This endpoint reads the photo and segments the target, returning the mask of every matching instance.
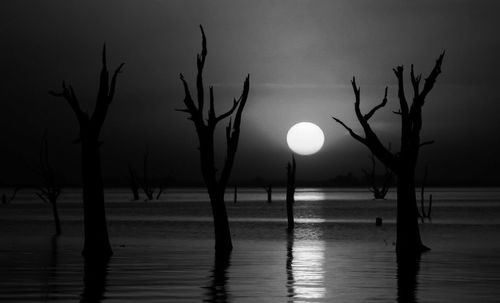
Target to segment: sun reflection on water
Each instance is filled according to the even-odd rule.
[[[292,302],[312,302],[324,298],[326,294],[326,288],[324,283],[325,271],[325,242],[321,240],[302,240],[300,235],[296,235],[290,234],[288,239],[287,250],[287,285],[289,298],[293,298]],[[312,231],[302,231],[309,234]]]
[[[295,201],[321,201],[326,199],[326,196],[324,192],[320,191],[306,191],[302,192],[298,191],[299,192],[296,192],[294,197],[295,199]]]

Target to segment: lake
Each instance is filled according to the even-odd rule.
[[[106,193],[108,224],[114,255],[108,263],[96,268],[84,263],[81,255],[83,226],[80,189],[66,189],[60,199],[59,205],[63,234],[53,238],[53,227],[50,207],[38,201],[32,192],[21,192],[11,204],[0,206],[0,302],[317,302],[499,302],[500,295],[500,188],[428,188],[425,193],[433,195],[432,220],[420,224],[423,242],[433,249],[408,268],[398,267],[395,251],[395,195],[392,190],[387,200],[371,200],[371,193],[364,189],[308,188],[297,189],[295,206],[296,228],[293,234],[286,233],[285,193],[282,188],[273,190],[273,203],[267,204],[265,190],[258,188],[238,188],[238,201],[234,204],[232,188],[226,196],[234,249],[230,256],[214,256],[210,204],[203,188],[174,188],[166,191],[158,201],[130,201],[131,195],[127,189],[108,189]],[[383,218],[383,226],[375,227],[375,217]]]

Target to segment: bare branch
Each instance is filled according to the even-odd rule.
[[[396,170],[396,157],[389,151],[383,145],[380,140],[372,129],[364,115],[361,113],[360,106],[360,89],[356,83],[355,77],[354,76],[351,82],[352,86],[355,96],[355,110],[356,116],[363,129],[365,134],[364,138],[358,135],[350,128],[344,123],[338,119],[333,117],[334,120],[346,128],[352,137],[362,143],[369,148],[384,165],[388,166],[392,169]],[[383,100],[380,106],[373,109],[367,116],[370,117],[376,110],[384,105],[385,105]]]
[[[236,109],[238,106],[239,102],[235,99],[233,100],[233,104],[230,110],[229,110],[225,113],[216,118],[216,120],[214,121],[218,122],[226,118],[232,114]]]
[[[394,71],[394,72],[398,80],[398,96],[400,105],[400,109],[402,116],[406,116],[409,112],[409,109],[408,104],[406,100],[404,89],[404,85],[403,76],[404,67],[402,66],[398,66],[392,70]]]
[[[200,24],[200,28],[202,36],[202,49],[201,54],[197,54],[197,77],[196,84],[197,88],[198,108],[201,114],[203,112],[204,102],[204,98],[203,75],[203,70],[207,53],[206,41],[206,37],[202,26]]]
[[[434,144],[436,142],[433,140],[429,140],[431,141],[426,141],[419,144],[419,147],[423,147],[422,146]]]
[[[343,126],[349,133],[352,137],[359,141],[364,143],[366,139],[358,135],[349,127],[343,122],[340,120],[334,117],[332,117],[335,121]]]
[[[414,71],[414,67],[412,63],[410,72],[412,87],[413,85],[414,94],[414,98],[417,98],[419,94],[419,87],[421,79],[421,74],[420,74],[417,76],[415,76]]]
[[[49,203],[49,202],[45,196],[44,193],[39,192],[35,192],[36,195],[45,203]]]
[[[247,75],[243,86],[243,90],[237,102],[236,100],[237,106],[236,113],[232,127],[230,123],[226,132],[226,138],[228,138],[227,147],[226,159],[221,173],[220,180],[220,185],[225,187],[229,179],[230,174],[234,161],[239,139],[242,113],[246,103],[249,91],[249,79],[250,75]]]
[[[436,62],[431,72],[427,78],[425,80],[424,86],[419,96],[419,99],[422,105],[423,105],[425,98],[430,91],[431,91],[438,76],[441,72],[441,66],[444,58],[445,52],[446,51],[443,51],[436,61]]]
[[[245,79],[244,83],[243,90],[237,102],[238,102],[238,106],[234,122],[234,126],[233,127],[236,132],[237,129],[238,133],[238,137],[239,135],[239,130],[241,122],[241,118],[243,110],[246,104],[247,99],[249,92],[249,79],[250,75],[248,73]]]
[[[381,103],[373,108],[368,114],[364,115],[364,119],[367,121],[370,119],[377,110],[385,106],[387,102],[387,97],[388,87],[386,87],[385,90],[384,97]]]
[[[352,86],[355,96],[355,113],[358,119],[362,124],[366,122],[363,115],[362,114],[360,108],[360,87],[357,86],[356,83],[355,77],[353,77],[351,81]]]
[[[215,110],[214,97],[213,86],[210,86],[209,89],[209,110],[208,114],[209,118],[208,117],[209,121],[213,121],[212,123],[216,122],[216,115]]]
[[[191,96],[190,89],[189,91],[189,86],[184,78],[185,77],[181,74],[180,73],[180,78],[182,82],[184,89],[185,95],[184,102],[186,106],[188,111],[185,111],[190,113],[193,117],[197,115],[198,110],[195,105]]]
[[[70,84],[69,89],[69,91],[64,81],[62,83],[62,92],[58,93],[54,92],[55,91],[50,91],[49,94],[56,97],[63,97],[67,102],[70,106],[76,116],[79,123],[82,123],[85,118],[85,116],[81,109],[75,93],[73,88]]]
[[[228,147],[229,147],[231,139],[232,122],[232,120],[231,118],[227,126],[226,127],[226,143]]]
[[[102,66],[100,74],[99,88],[98,91],[98,100],[96,104],[96,112],[99,107],[99,103],[106,101],[107,103],[109,88],[109,73],[107,69],[106,56],[106,46],[104,43],[102,54]]]
[[[118,73],[119,74],[124,64],[125,63],[121,63],[114,73],[110,84],[109,79],[109,73],[107,68],[106,57],[106,48],[104,44],[102,55],[102,65],[97,99],[94,111],[91,118],[95,126],[95,130],[99,133],[101,129],[107,114],[110,105],[112,101],[115,94],[115,90]]]

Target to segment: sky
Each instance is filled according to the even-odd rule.
[[[148,149],[152,174],[159,177],[167,176],[183,180],[201,181],[195,130],[184,114],[173,110],[183,107],[183,91],[178,73],[183,73],[193,88],[196,74],[196,55],[202,46],[198,24],[204,25],[207,38],[208,55],[205,70],[205,84],[214,86],[217,107],[221,113],[240,94],[245,76],[250,73],[250,92],[243,116],[240,143],[232,176],[234,181],[255,179],[280,180],[285,178],[285,165],[292,155],[286,144],[286,133],[293,124],[304,121],[314,122],[325,132],[325,146],[314,156],[299,156],[297,178],[301,180],[325,180],[350,172],[361,177],[361,169],[370,166],[369,151],[350,137],[331,117],[336,116],[357,131],[361,130],[354,114],[353,106],[354,98],[349,79],[355,76],[361,88],[362,110],[367,111],[381,100],[385,86],[389,89],[388,104],[371,119],[373,127],[384,141],[398,149],[399,119],[391,112],[398,109],[396,79],[391,68],[404,64],[408,75],[410,65],[414,64],[416,71],[427,76],[440,52],[446,50],[442,73],[424,105],[422,139],[437,142],[422,149],[418,174],[423,174],[423,165],[429,165],[429,180],[443,184],[500,185],[500,103],[498,99],[500,38],[498,34],[500,5],[498,1],[429,0],[421,1],[235,0],[221,1],[119,0],[89,1],[61,0],[53,1],[5,0],[0,2],[0,101],[3,105],[0,111],[0,181],[9,184],[35,181],[40,141],[45,129],[48,133],[51,160],[58,174],[68,182],[78,183],[80,173],[79,146],[71,143],[79,132],[77,122],[67,103],[49,95],[47,91],[60,89],[62,79],[74,86],[83,108],[92,111],[97,91],[101,48],[106,43],[110,69],[125,61],[123,73],[119,75],[116,95],[102,130],[103,175],[107,178],[125,177],[129,165],[140,168],[143,154]],[[221,126],[218,155],[223,160],[224,144]]]

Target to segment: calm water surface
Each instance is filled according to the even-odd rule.
[[[3,244],[0,248],[0,302],[310,302],[499,302],[500,293],[500,189],[429,189],[434,196],[433,221],[421,224],[422,238],[433,250],[412,265],[398,266],[393,244],[395,237],[395,203],[393,195],[387,201],[372,201],[367,191],[354,189],[303,189],[296,194],[297,228],[293,234],[287,234],[283,191],[275,191],[273,204],[267,204],[265,192],[259,189],[239,189],[239,202],[234,203],[228,193],[228,209],[235,248],[230,256],[214,256],[209,203],[203,189],[172,189],[157,202],[130,202],[127,190],[116,189],[107,191],[107,209],[111,239],[115,254],[109,262],[100,266],[85,265],[80,255],[82,226],[79,190],[67,190],[59,203],[64,234],[54,239],[50,208],[36,201],[30,193],[24,193],[11,205],[0,205],[0,235]],[[374,227],[375,216],[384,218],[383,227]]]

